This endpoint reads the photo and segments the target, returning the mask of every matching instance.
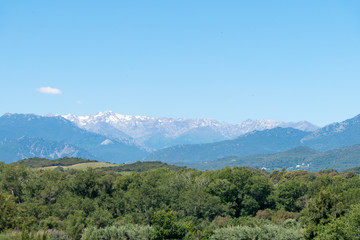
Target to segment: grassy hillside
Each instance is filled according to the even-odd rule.
[[[26,159],[12,163],[15,164],[22,164],[28,167],[33,168],[40,168],[56,166],[69,166],[77,164],[86,163],[90,163],[99,162],[95,160],[84,159],[80,158],[73,158],[65,157],[60,159],[52,160],[44,158],[32,158]]]
[[[62,166],[63,165],[55,166],[51,166],[41,168],[44,169],[55,168],[60,167],[64,169],[71,169],[84,170],[90,167],[91,168],[102,168],[107,167],[118,166],[118,164],[115,164],[103,162],[83,162],[85,163],[80,163],[72,165]]]
[[[53,160],[42,158],[32,158],[26,159],[13,163],[14,165],[21,164],[31,168],[53,168],[60,167],[64,169],[85,169],[89,167],[94,168],[100,168],[106,171],[123,172],[142,172],[153,169],[162,168],[167,168],[171,170],[177,171],[186,167],[179,167],[174,165],[170,165],[158,161],[156,162],[142,162],[138,161],[134,163],[124,164],[116,164],[101,162],[95,160],[91,160],[78,158],[70,158],[67,157],[59,159]]]
[[[151,169],[163,168],[167,168],[171,170],[177,171],[181,169],[183,169],[186,167],[181,167],[173,165],[170,165],[162,162],[156,161],[150,161],[144,162],[136,161],[138,162],[126,164],[114,166],[105,167],[102,169],[106,171],[125,172],[142,172],[147,171]]]

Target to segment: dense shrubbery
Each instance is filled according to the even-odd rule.
[[[85,229],[82,235],[82,240],[100,240],[115,239],[124,240],[128,239],[147,240],[152,239],[154,231],[152,227],[148,226],[145,226],[130,224],[119,226],[111,226],[103,228],[89,227]]]
[[[358,239],[360,223],[360,178],[352,173],[339,173],[335,171],[325,171],[317,173],[302,171],[274,171],[269,174],[260,171],[237,167],[204,172],[187,169],[176,171],[164,168],[119,176],[114,173],[91,169],[83,171],[77,170],[60,171],[56,169],[48,170],[33,170],[21,165],[7,165],[0,163],[0,238],[17,239],[175,239],[339,239]]]
[[[209,238],[212,240],[250,240],[254,239],[271,240],[275,239],[278,240],[299,240],[303,239],[300,229],[293,228],[293,227],[289,228],[269,223],[264,223],[259,226],[238,226],[215,229],[214,234]]]

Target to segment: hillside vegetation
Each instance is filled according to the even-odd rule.
[[[360,226],[360,177],[352,172],[344,173],[330,170],[313,173],[306,171],[273,171],[269,173],[262,171],[237,167],[205,172],[185,168],[174,171],[167,168],[161,168],[121,175],[100,169],[89,168],[85,170],[33,169],[21,164],[4,164],[0,162],[0,239],[71,239],[76,240],[115,239],[150,239],[154,240],[167,239],[205,240],[236,239],[280,239],[284,240],[303,239],[358,239]]]
[[[110,171],[119,173],[128,172],[141,172],[159,168],[166,168],[177,171],[186,167],[181,167],[164,163],[157,161],[152,161],[142,162],[138,161],[134,163],[124,164],[115,164],[86,159],[65,157],[59,159],[53,160],[42,158],[35,158],[25,159],[11,164],[16,165],[22,164],[30,168],[39,168],[43,169],[48,168],[55,168],[57,167],[61,169],[85,169],[89,167],[94,168],[100,168],[105,171]]]
[[[187,164],[187,166],[202,170],[214,170],[223,168],[227,166],[245,166],[264,169],[270,171],[283,168],[284,167],[288,170],[306,170],[314,172],[324,169],[336,169],[340,171],[355,167],[360,164],[360,145],[353,145],[355,146],[346,147],[339,149],[332,150],[324,152],[319,152],[313,149],[303,146],[299,147],[283,152],[272,154],[264,154],[241,157],[236,156],[223,158],[214,161],[194,163],[195,164]]]

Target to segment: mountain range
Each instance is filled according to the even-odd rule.
[[[147,161],[160,161],[174,164],[191,163],[203,161],[209,161],[228,156],[246,156],[256,154],[275,153],[299,146],[300,140],[310,133],[292,128],[282,128],[278,127],[261,131],[255,131],[241,136],[233,140],[228,140],[219,142],[204,144],[178,145],[156,151],[148,155],[145,159]]]
[[[149,161],[155,160],[172,163],[189,163],[209,161],[224,157],[235,156],[248,156],[256,154],[269,154],[283,151],[300,146],[306,146],[318,151],[325,151],[353,145],[360,144],[360,115],[339,123],[335,123],[328,125],[313,132],[307,132],[290,128],[276,128],[260,131],[255,131],[241,136],[236,139],[206,144],[180,145],[158,150],[148,155],[145,159]]]
[[[78,116],[70,114],[61,116],[76,124],[79,127],[92,132],[100,134],[123,141],[132,142],[144,147],[155,150],[180,144],[190,144],[211,143],[219,141],[233,139],[247,133],[257,130],[259,131],[278,127],[298,129],[304,131],[311,132],[319,129],[315,125],[305,121],[297,122],[293,123],[279,122],[272,120],[248,120],[235,124],[231,124],[217,121],[212,119],[158,118],[142,116],[123,115],[110,111],[100,112],[94,115]]]
[[[66,156],[73,157],[79,157],[95,159],[102,161],[109,161],[121,163],[135,161],[144,157],[147,153],[145,150],[133,145],[112,139],[102,135],[93,133],[79,128],[69,121],[64,118],[57,116],[48,117],[31,114],[6,114],[0,117],[0,159],[6,162],[11,162],[25,158],[34,157],[44,157],[52,159]]]
[[[234,158],[240,157],[241,161],[255,164],[259,162],[257,166],[267,168],[260,159],[265,155],[278,154],[282,156],[281,153],[300,147],[320,156],[319,152],[324,153],[323,158],[331,155],[325,155],[331,150],[338,149],[353,150],[349,147],[360,143],[360,115],[339,123],[334,123],[321,128],[307,122],[289,123],[277,122],[270,120],[249,120],[236,124],[221,123],[217,121],[208,119],[178,119],[123,115],[112,112],[104,112],[89,116],[61,115],[42,116],[31,114],[6,114],[0,117],[0,160],[8,163],[31,157],[40,157],[53,159],[64,157],[79,157],[116,163],[127,163],[139,160],[156,161],[182,165],[201,164],[219,159]],[[298,166],[298,158],[286,165],[284,158],[280,163],[292,168],[295,162]],[[325,161],[319,161],[325,166],[331,166],[325,164]],[[303,156],[301,150],[298,155]]]

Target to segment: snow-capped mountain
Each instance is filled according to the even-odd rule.
[[[128,144],[102,135],[93,133],[80,128],[70,121],[58,116],[41,116],[33,114],[6,114],[0,117],[0,160],[7,162],[19,160],[25,157],[41,157],[54,158],[66,156],[88,158],[119,163],[131,162],[140,160],[148,154],[148,152],[132,144]]]
[[[100,134],[125,141],[133,141],[140,145],[144,145],[150,148],[158,149],[178,144],[188,144],[207,143],[230,139],[233,139],[244,134],[257,130],[259,131],[279,127],[285,128],[289,127],[305,131],[313,131],[319,128],[311,123],[305,121],[293,123],[279,122],[272,120],[248,120],[235,124],[230,124],[210,119],[192,119],[180,118],[176,119],[170,118],[159,118],[144,116],[138,116],[124,115],[109,111],[104,112],[100,112],[94,115],[80,116],[70,114],[61,116],[76,124],[78,127]]]

